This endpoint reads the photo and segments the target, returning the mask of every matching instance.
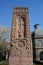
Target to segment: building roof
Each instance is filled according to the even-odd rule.
[[[40,24],[35,24],[34,27],[34,31],[32,33],[32,37],[43,37],[43,30],[40,26]]]
[[[35,36],[41,36],[42,38],[43,34],[43,29],[39,28],[40,29],[35,29]]]

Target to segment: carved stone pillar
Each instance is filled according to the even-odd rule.
[[[12,26],[11,33],[11,44],[12,46],[11,47],[9,61],[9,65],[33,65],[33,61],[32,52],[32,46],[31,39],[30,28],[30,24],[29,15],[28,8],[24,8],[20,7],[19,8],[15,8],[13,14]]]

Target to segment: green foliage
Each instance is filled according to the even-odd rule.
[[[5,39],[4,39],[0,41],[0,51],[3,52],[7,52],[9,50],[7,46],[8,46],[7,41],[6,43]]]

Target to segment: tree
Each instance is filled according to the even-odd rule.
[[[10,36],[10,29],[5,28],[7,29],[1,28],[0,29],[0,59],[4,58],[3,57],[4,55],[4,57],[8,55],[5,55],[9,53],[10,45],[10,40],[9,42]]]

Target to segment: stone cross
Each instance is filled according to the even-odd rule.
[[[31,35],[30,30],[30,22],[29,11],[27,7],[18,7],[14,9],[13,14],[12,24],[11,33],[11,47],[9,59],[9,65],[33,65],[33,61],[32,50]]]

